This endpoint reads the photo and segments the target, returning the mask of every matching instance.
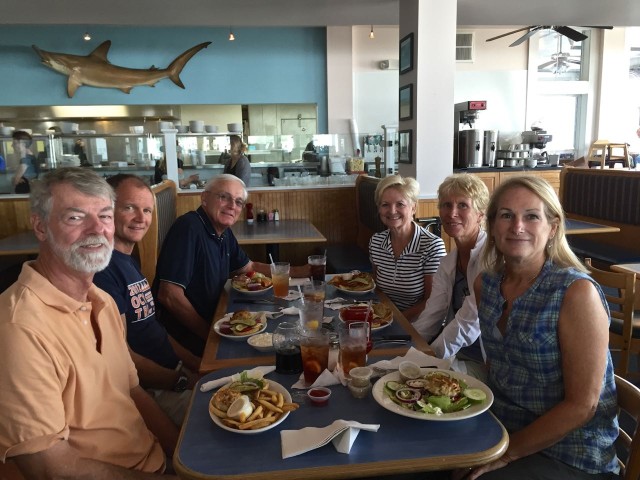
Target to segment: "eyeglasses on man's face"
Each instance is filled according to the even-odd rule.
[[[243,209],[246,202],[241,197],[235,198],[230,194],[225,192],[219,193],[214,193],[212,192],[215,197],[217,197],[220,202],[230,204],[228,203],[232,203],[236,208]]]

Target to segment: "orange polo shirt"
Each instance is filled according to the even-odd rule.
[[[64,294],[26,263],[17,282],[0,296],[0,430],[0,460],[20,455],[42,451],[61,441],[67,441],[81,456],[145,472],[161,472],[164,468],[165,456],[157,440],[147,428],[130,395],[130,389],[138,384],[138,377],[126,345],[124,327],[115,303],[108,294],[92,285],[88,293],[88,302],[79,302]],[[92,315],[98,329],[95,335],[91,323]]]

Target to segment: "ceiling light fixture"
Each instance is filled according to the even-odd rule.
[[[231,28],[231,26],[229,30],[229,35],[228,40],[230,41],[234,41],[235,39],[235,37]]]
[[[373,25],[371,25],[371,29],[369,34],[369,38],[372,39],[376,38],[375,37],[373,27]]]
[[[92,38],[89,32],[85,32],[83,36],[83,40],[86,41],[90,41]]]

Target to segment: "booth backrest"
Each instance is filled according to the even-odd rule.
[[[620,232],[591,234],[569,235],[568,241],[577,255],[591,257],[603,264],[628,263],[640,261],[640,198],[640,172],[621,169],[591,169],[564,167],[560,176],[560,199],[567,217],[620,228]]]
[[[162,183],[152,186],[151,189],[154,195],[155,206],[150,227],[146,235],[137,245],[137,250],[142,272],[151,284],[155,277],[156,264],[158,256],[164,240],[171,226],[176,218],[176,198],[177,194],[175,182],[165,179]]]
[[[360,175],[356,180],[355,188],[356,192],[356,205],[358,222],[357,239],[357,245],[366,252],[368,252],[369,241],[373,234],[382,231],[386,228],[380,219],[374,197],[375,191],[380,179],[364,175]]]

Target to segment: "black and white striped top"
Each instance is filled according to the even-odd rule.
[[[370,259],[376,270],[376,284],[394,303],[402,311],[420,302],[424,295],[424,275],[435,275],[440,262],[440,258],[447,254],[442,239],[415,223],[414,237],[397,260],[394,258],[389,230],[374,234],[369,243],[369,251]]]

